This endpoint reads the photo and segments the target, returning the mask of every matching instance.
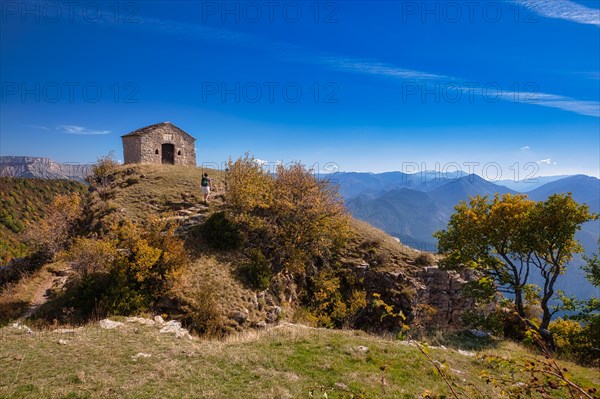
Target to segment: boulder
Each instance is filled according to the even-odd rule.
[[[126,322],[131,323],[136,323],[146,325],[154,325],[155,323],[155,321],[151,319],[147,319],[142,317],[128,317],[126,320]]]
[[[234,311],[230,313],[229,313],[228,317],[236,322],[241,325],[241,324],[245,323],[248,318],[248,312],[241,311],[237,310],[239,311]]]
[[[192,337],[187,329],[181,327],[181,323],[172,319],[171,321],[165,323],[159,332],[162,333],[167,333],[174,334],[176,338],[181,338],[192,339]]]
[[[114,329],[124,325],[124,323],[108,319],[104,319],[99,322],[99,324],[100,328],[105,329]]]

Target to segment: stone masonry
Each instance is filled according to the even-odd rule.
[[[132,163],[155,164],[168,164],[190,166],[196,166],[195,143],[195,138],[169,122],[165,122],[147,126],[122,136],[124,155],[124,163],[128,164]]]

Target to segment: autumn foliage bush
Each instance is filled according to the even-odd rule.
[[[271,261],[274,272],[313,274],[317,272],[319,262],[333,259],[345,246],[350,234],[347,215],[342,201],[335,188],[326,181],[315,178],[312,172],[299,163],[288,166],[278,165],[275,174],[271,174],[252,158],[247,155],[234,162],[230,161],[227,177],[227,199],[233,219],[244,231],[248,241],[262,248],[266,255]]]
[[[76,193],[74,194],[62,194],[56,195],[44,218],[36,223],[31,223],[28,227],[26,235],[30,246],[39,254],[48,260],[52,258],[67,245],[69,237],[73,234],[77,227],[77,223],[82,213],[82,199],[80,195]]]
[[[144,226],[128,221],[113,221],[105,235],[77,238],[65,254],[65,259],[71,263],[78,276],[76,281],[78,294],[75,299],[82,303],[90,304],[94,303],[107,313],[120,314],[131,314],[146,310],[167,292],[173,280],[189,262],[182,239],[175,235],[175,226],[169,226],[158,220],[151,220]]]

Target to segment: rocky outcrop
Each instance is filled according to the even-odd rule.
[[[451,327],[460,325],[460,319],[465,311],[475,308],[475,300],[462,295],[462,289],[467,282],[476,280],[475,274],[466,271],[459,273],[455,271],[447,270],[442,270],[435,266],[428,266],[419,271],[415,276],[423,286],[420,295],[420,303],[430,306],[435,312],[431,313],[424,324],[439,327],[447,326]]]
[[[378,293],[385,304],[392,305],[395,312],[401,311],[409,324],[421,327],[448,328],[461,328],[461,316],[468,310],[474,308],[475,300],[462,296],[462,288],[467,282],[475,280],[475,276],[466,272],[460,273],[453,271],[442,270],[435,266],[424,267],[410,274],[398,271],[379,271],[371,268],[367,265],[358,265],[350,268],[359,281],[362,281],[362,287],[371,298],[374,293]],[[382,319],[376,317],[377,325],[376,329],[385,329],[393,331],[398,328],[398,321],[392,318]],[[357,327],[373,329],[373,314],[366,314],[359,322]]]
[[[0,159],[0,177],[42,178],[51,179],[66,179],[84,182],[85,177],[90,174],[92,165],[88,164],[70,163],[58,163],[48,158],[21,156],[2,156]]]

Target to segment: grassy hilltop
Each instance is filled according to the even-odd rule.
[[[201,169],[158,165],[112,165],[98,175],[84,195],[80,214],[65,201],[54,204],[62,223],[56,228],[46,226],[44,237],[63,229],[68,237],[59,245],[41,245],[50,261],[29,269],[21,278],[0,286],[0,358],[4,364],[0,387],[0,398],[54,398],[137,397],[276,398],[317,397],[342,398],[452,398],[450,384],[460,397],[491,398],[536,385],[533,378],[546,378],[536,370],[554,364],[531,348],[492,337],[479,338],[460,329],[460,315],[470,303],[459,296],[462,276],[437,270],[437,257],[408,248],[383,232],[338,212],[337,202],[332,201],[298,169],[287,174],[288,182],[277,183],[247,167],[240,176],[254,183],[235,187],[235,176],[227,180],[224,172],[208,170],[215,189],[208,206],[202,203],[200,184]],[[557,364],[574,384],[589,388],[600,387],[599,371],[560,360]],[[173,323],[177,320],[195,336],[192,340],[158,332],[169,324],[151,321],[156,314]],[[549,397],[570,397],[566,387],[552,378],[541,385]],[[106,317],[124,323],[113,329],[100,329],[99,320]],[[434,347],[429,348],[405,340],[408,334],[428,340]],[[302,202],[306,193],[313,195],[308,202]],[[530,397],[544,397],[533,389]],[[317,212],[328,210],[322,221]]]

